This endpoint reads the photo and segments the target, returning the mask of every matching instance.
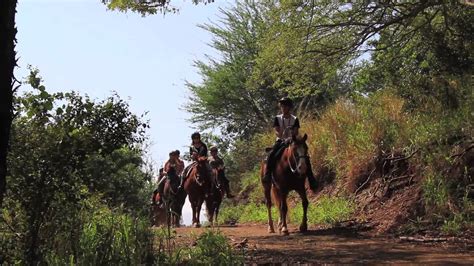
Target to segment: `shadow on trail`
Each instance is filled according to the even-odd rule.
[[[249,253],[249,263],[265,264],[268,263],[274,264],[285,263],[334,263],[338,264],[371,263],[426,263],[458,265],[467,264],[473,258],[465,257],[459,257],[459,251],[454,250],[438,246],[420,245],[398,242],[392,239],[380,237],[375,238],[363,235],[352,229],[340,228],[312,230],[305,233],[293,232],[288,236],[284,236],[276,234],[261,236],[248,236],[249,243],[257,243],[256,248]]]

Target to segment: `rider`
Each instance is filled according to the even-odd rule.
[[[223,168],[224,166],[224,162],[218,155],[218,149],[216,146],[212,146],[210,149],[211,158],[210,156],[208,160],[208,161],[212,169],[217,169],[221,167]],[[235,197],[230,193],[230,190],[229,181],[225,175],[223,175],[224,187],[227,197],[227,198],[231,198]]]
[[[183,188],[185,178],[190,168],[195,165],[199,157],[207,157],[208,155],[208,150],[206,144],[202,143],[201,136],[199,132],[194,132],[191,136],[192,142],[190,148],[190,155],[193,161],[193,163],[188,165],[181,176],[181,180],[179,188]]]
[[[294,136],[298,136],[298,131],[300,127],[299,119],[295,116],[291,114],[291,110],[293,107],[293,102],[289,97],[284,97],[279,100],[279,104],[281,112],[282,113],[274,118],[273,127],[277,136],[277,139],[267,159],[267,165],[264,177],[263,182],[271,182],[272,173],[275,167],[276,160],[275,156],[278,151],[288,144],[288,140]],[[315,191],[317,188],[317,183],[312,170],[309,158],[307,162],[308,167],[307,176],[310,187],[311,190]]]
[[[182,162],[178,157],[178,153],[175,151],[173,151],[169,153],[169,158],[162,169],[163,169],[163,178],[168,177],[166,178],[170,178],[171,177],[167,174],[169,173],[171,168],[174,168],[177,176],[180,176],[184,168],[184,163],[181,164],[180,161]],[[161,181],[160,179],[160,182],[158,186],[158,194],[160,195],[158,205],[162,205],[162,196],[164,191],[165,181],[165,180]]]
[[[177,175],[180,176],[182,175],[185,167],[184,165],[184,161],[182,160],[181,160],[180,156],[180,152],[181,151],[177,150],[175,152],[176,157],[177,171]]]
[[[179,159],[179,151],[178,150],[170,152],[170,156],[169,160],[165,163],[164,168],[165,174],[168,174],[170,170],[170,168],[174,168],[176,172],[176,175],[179,176],[181,175],[184,169],[184,163],[183,161]]]

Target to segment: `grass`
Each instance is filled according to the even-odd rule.
[[[334,224],[341,221],[349,219],[354,210],[354,206],[352,202],[344,198],[340,197],[333,197],[323,196],[317,201],[315,205],[311,204],[309,205],[307,215],[309,224]],[[294,207],[290,211],[290,217],[292,217],[291,221],[295,223],[299,223],[302,219],[303,211],[300,203],[299,205]]]
[[[209,229],[203,233],[197,238],[195,246],[183,251],[183,263],[194,265],[242,265],[244,262],[244,256],[239,252],[233,249],[228,240],[220,231]]]
[[[349,219],[354,209],[353,203],[346,199],[341,197],[322,197],[315,205],[310,204],[308,208],[308,224],[332,224]],[[257,204],[252,202],[245,205],[225,207],[222,211],[219,218],[221,223],[225,223],[231,221],[243,223],[249,223],[253,222],[262,223],[266,223],[268,218],[266,206],[262,204]],[[300,223],[303,213],[302,208],[300,203],[297,205],[289,208],[289,220],[293,223]],[[272,211],[273,220],[277,220],[279,214],[277,208],[273,206]]]

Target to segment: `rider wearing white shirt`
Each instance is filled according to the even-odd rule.
[[[272,177],[272,173],[275,167],[275,157],[276,153],[280,151],[288,142],[294,136],[298,136],[298,131],[300,127],[300,123],[298,118],[290,113],[290,112],[293,107],[293,101],[289,98],[285,97],[279,100],[279,105],[282,113],[274,118],[273,126],[277,139],[267,159],[267,165],[263,182],[270,182]],[[307,175],[309,184],[311,190],[315,191],[317,188],[317,183],[312,170],[309,158],[307,162],[308,168]]]

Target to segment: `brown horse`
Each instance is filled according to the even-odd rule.
[[[183,206],[185,202],[186,196],[186,192],[183,190],[178,188],[180,183],[180,178],[176,173],[176,169],[172,166],[168,171],[168,177],[165,183],[163,193],[163,200],[166,212],[167,222],[169,226],[179,227],[182,211]]]
[[[307,215],[308,201],[305,188],[305,183],[307,167],[306,163],[308,159],[308,148],[306,142],[307,136],[306,134],[302,137],[293,137],[289,146],[285,148],[281,156],[277,159],[273,173],[273,177],[271,182],[262,182],[264,189],[265,196],[268,213],[268,229],[269,233],[274,233],[273,221],[271,214],[272,196],[279,210],[279,220],[278,224],[279,232],[288,236],[287,220],[286,222],[288,212],[287,197],[290,191],[295,190],[300,196],[302,200],[303,212],[303,218],[299,228],[300,232],[307,232]],[[261,168],[261,178],[265,172],[266,163],[262,161]]]
[[[223,185],[225,177],[225,172],[223,167],[221,167],[212,170],[211,183],[211,188],[208,196],[205,200],[207,212],[208,220],[212,226],[218,223],[218,216],[220,205],[224,196],[225,192],[224,185]]]
[[[209,167],[206,157],[200,157],[194,164],[189,171],[187,175],[186,179],[184,183],[184,189],[189,196],[189,200],[191,204],[193,215],[192,221],[194,227],[200,227],[200,213],[202,205],[210,190],[211,182]]]

